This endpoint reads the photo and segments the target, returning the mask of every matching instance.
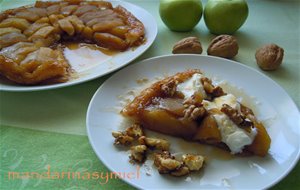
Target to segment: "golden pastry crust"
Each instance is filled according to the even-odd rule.
[[[0,74],[17,83],[29,85],[42,83],[46,81],[64,82],[68,79],[71,69],[62,55],[61,50],[56,48],[59,43],[65,41],[71,41],[91,43],[111,50],[124,51],[132,47],[141,45],[145,39],[144,24],[122,6],[113,7],[110,2],[100,1],[68,0],[49,2],[37,1],[34,6],[26,6],[8,10],[0,13]],[[28,42],[39,54],[39,49],[47,47],[54,51],[48,51],[42,50],[46,57],[50,57],[56,53],[58,57],[57,61],[50,59],[43,61],[34,58],[28,62],[24,61],[31,52],[26,53],[22,51],[22,56],[17,55],[18,59],[13,56],[7,56],[7,51],[11,49],[15,44],[21,42]],[[36,68],[36,71],[28,71],[25,67]],[[17,46],[15,50],[18,51]],[[32,65],[38,66],[34,67]]]

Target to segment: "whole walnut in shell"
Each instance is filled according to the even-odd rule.
[[[269,44],[262,47],[257,50],[255,56],[257,64],[262,70],[275,70],[281,65],[283,58],[284,54],[284,50],[282,48],[275,44]]]
[[[207,54],[209,55],[221,57],[230,59],[237,55],[238,53],[239,47],[236,38],[230,35],[220,35],[218,36],[212,40],[207,50]]]
[[[175,54],[201,54],[202,52],[202,46],[198,38],[196,37],[188,37],[179,41],[174,45],[172,53]]]

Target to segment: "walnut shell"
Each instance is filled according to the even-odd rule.
[[[196,37],[188,37],[179,41],[174,45],[172,53],[175,54],[185,54],[183,53],[192,54],[201,54],[203,50],[202,51],[202,46],[198,38]]]
[[[269,44],[262,47],[257,50],[255,56],[257,64],[262,70],[275,70],[281,65],[283,58],[284,54],[284,50],[282,48],[275,44]]]
[[[237,55],[238,53],[239,47],[236,38],[230,35],[220,35],[218,36],[212,40],[207,50],[207,54],[209,55],[221,57],[230,59]]]

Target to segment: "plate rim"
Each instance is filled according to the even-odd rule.
[[[106,81],[101,84],[95,92],[90,101],[87,109],[86,116],[86,129],[89,141],[91,145],[93,150],[100,161],[111,171],[113,171],[109,164],[101,159],[101,155],[98,155],[96,148],[97,148],[92,141],[91,128],[89,124],[90,112],[92,105],[93,102],[96,97],[101,90],[103,88],[107,81],[112,80],[112,78],[124,69],[129,70],[137,64],[145,64],[145,62],[151,61],[153,60],[166,58],[167,59],[171,57],[186,57],[184,56],[191,57],[205,58],[207,57],[210,59],[216,59],[222,61],[230,62],[234,64],[236,64],[247,69],[249,69],[260,75],[266,79],[274,85],[286,95],[292,104],[292,106],[296,109],[298,116],[300,116],[300,112],[298,107],[295,102],[286,91],[286,90],[271,78],[263,73],[253,68],[243,64],[237,61],[208,55],[186,54],[169,54],[167,55],[162,55],[149,58],[136,62],[133,64],[121,69],[108,78]],[[270,183],[263,187],[261,188],[263,189],[267,189],[272,187],[277,184],[285,178],[295,167],[299,161],[300,159],[300,151],[299,149],[294,160],[293,159],[293,163],[289,165],[288,169],[286,169],[283,173]],[[122,181],[136,188],[143,189],[143,187],[136,184],[131,180],[129,180],[121,178]]]
[[[146,46],[145,47],[139,54],[138,54],[129,59],[126,64],[124,64],[118,67],[116,67],[109,71],[102,74],[91,77],[83,80],[68,81],[61,83],[57,83],[48,85],[34,86],[22,85],[14,84],[17,86],[11,86],[5,87],[1,82],[0,85],[0,92],[25,92],[42,91],[58,89],[72,86],[88,82],[95,79],[105,76],[114,72],[130,64],[131,63],[143,54],[151,47],[155,40],[157,36],[158,32],[158,25],[156,20],[152,14],[150,13],[145,9],[139,6],[126,1],[116,0],[106,0],[106,1],[118,4],[119,5],[123,6],[127,9],[126,7],[129,6],[133,7],[136,9],[138,9],[144,13],[148,15],[147,18],[152,20],[152,21],[155,25],[154,29],[151,25],[151,30],[147,30],[146,32],[150,32],[153,36],[153,38],[150,42],[147,38],[145,43],[138,47]],[[143,23],[145,27],[145,30],[147,25]],[[127,51],[131,51],[130,47]],[[4,81],[9,79],[6,79],[4,76]]]

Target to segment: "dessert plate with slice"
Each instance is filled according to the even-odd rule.
[[[155,20],[152,15],[145,10],[139,7],[129,3],[121,1],[87,1],[83,0],[69,1],[38,1],[32,5],[22,6],[0,12],[0,90],[9,91],[31,91],[58,88],[72,85],[84,82],[104,75],[114,71],[128,64],[148,49],[153,42],[157,34],[157,25]]]
[[[164,189],[199,188],[228,189],[264,189],[272,186],[285,177],[292,169],[299,159],[300,116],[299,111],[294,102],[282,88],[269,78],[255,70],[234,61],[214,57],[197,55],[168,55],[149,59],[130,66],[118,72],[110,78],[97,90],[90,103],[87,113],[87,131],[90,142],[99,159],[113,172],[139,172],[139,178],[121,178],[135,187],[143,189],[157,188]],[[128,126],[141,124],[147,138],[165,139],[170,145],[169,151],[176,157],[186,154],[193,154],[202,155],[205,160],[204,167],[199,171],[189,173],[187,168],[185,173],[179,178],[180,168],[171,171],[167,171],[170,164],[160,166],[159,173],[157,169],[157,163],[153,163],[153,147],[147,147],[146,160],[141,163],[132,162],[133,153],[128,152],[128,148],[119,145],[123,143],[130,144],[125,138],[134,139],[123,132],[115,133],[115,131],[128,131]],[[184,159],[180,167],[190,167]],[[123,137],[114,139],[116,134]],[[168,156],[169,161],[174,158]]]

